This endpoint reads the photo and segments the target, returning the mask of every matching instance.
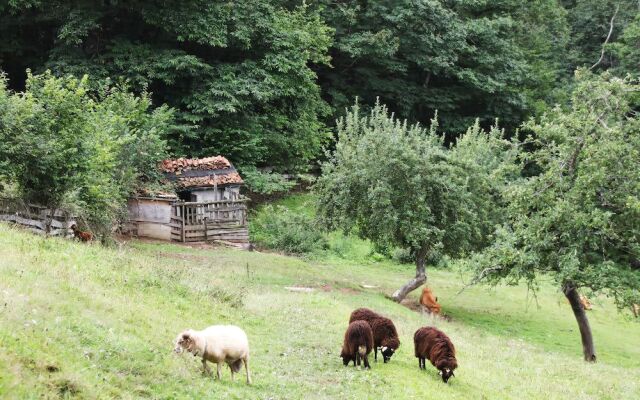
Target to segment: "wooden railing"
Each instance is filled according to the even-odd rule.
[[[237,200],[224,200],[201,203],[189,202],[178,202],[173,204],[171,223],[172,230],[171,234],[172,239],[184,242],[191,241],[224,240],[244,242],[248,240],[246,198]]]
[[[76,223],[75,217],[68,212],[60,209],[52,210],[45,207],[31,204],[27,204],[15,199],[0,198],[0,221],[10,222],[27,227],[31,230],[37,233],[45,233],[49,235],[61,235],[66,236],[70,233],[69,226]]]

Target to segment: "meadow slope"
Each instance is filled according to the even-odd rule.
[[[111,249],[58,239],[44,239],[0,223],[0,398],[93,398],[382,399],[444,398],[448,399],[636,399],[640,397],[640,324],[625,314],[618,314],[607,299],[592,299],[596,307],[589,313],[600,361],[592,365],[582,362],[579,336],[569,307],[556,289],[543,284],[535,302],[523,287],[473,288],[455,296],[467,277],[458,272],[429,269],[429,281],[452,322],[435,321],[383,297],[412,274],[411,266],[382,262],[356,262],[332,259],[310,261],[273,254],[222,249],[198,248],[136,241]],[[248,387],[241,378],[232,383],[226,368],[221,383],[201,374],[199,359],[172,354],[172,342],[178,332],[187,327],[200,328],[216,323],[237,323],[247,331],[251,344],[254,385]],[[370,372],[343,366],[338,355],[350,311],[359,306],[369,306],[395,319],[403,345],[389,364],[373,363]],[[456,345],[460,367],[448,386],[442,383],[433,367],[420,372],[412,348],[412,334],[419,326],[433,323],[448,333]],[[285,286],[306,285],[317,289],[311,293],[289,292]],[[362,283],[379,287],[364,290]]]

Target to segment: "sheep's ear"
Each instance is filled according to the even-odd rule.
[[[451,376],[455,377],[455,375],[453,371],[451,372]]]
[[[440,369],[438,373],[441,377],[443,374],[442,369],[441,371]]]
[[[437,302],[438,301],[438,297],[436,295],[435,301]]]
[[[383,352],[387,350],[387,348],[388,347],[385,346],[381,347],[381,351],[383,351]]]
[[[190,334],[187,332],[186,332],[182,334],[182,339],[185,340],[190,340]]]

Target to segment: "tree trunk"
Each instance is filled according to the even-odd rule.
[[[585,361],[591,362],[595,362],[596,360],[595,348],[593,342],[593,338],[587,316],[580,301],[580,297],[578,291],[572,282],[565,282],[563,285],[563,291],[571,306],[579,327],[582,342]]]
[[[401,301],[406,297],[408,293],[414,290],[419,287],[425,283],[427,279],[425,271],[425,267],[426,259],[428,252],[427,248],[423,246],[423,248],[419,250],[416,256],[416,274],[414,278],[409,281],[403,286],[399,289],[394,292],[392,296],[392,299],[397,302]]]

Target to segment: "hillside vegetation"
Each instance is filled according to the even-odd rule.
[[[112,249],[57,239],[46,239],[0,224],[0,398],[202,398],[275,399],[311,398],[451,398],[635,399],[640,391],[640,325],[625,314],[618,314],[610,302],[594,298],[595,308],[590,314],[599,354],[599,363],[587,365],[581,360],[577,329],[562,293],[543,284],[535,302],[522,287],[473,288],[455,296],[467,277],[460,272],[428,269],[429,281],[452,322],[434,321],[384,297],[411,274],[412,267],[385,262],[356,262],[332,257],[330,262],[308,261],[282,255],[132,241]],[[221,383],[201,375],[199,359],[172,354],[172,342],[178,332],[187,327],[200,328],[216,323],[233,323],[242,326],[250,337],[254,385],[246,386],[241,378],[232,383],[226,368]],[[360,306],[369,306],[395,319],[403,344],[389,364],[374,363],[371,372],[343,366],[338,355],[350,310]],[[412,333],[420,326],[434,323],[450,335],[457,348],[460,367],[448,386],[443,384],[432,366],[420,372],[412,351]],[[284,287],[298,285],[316,288],[312,293],[290,292]],[[363,290],[361,283],[379,287]]]

